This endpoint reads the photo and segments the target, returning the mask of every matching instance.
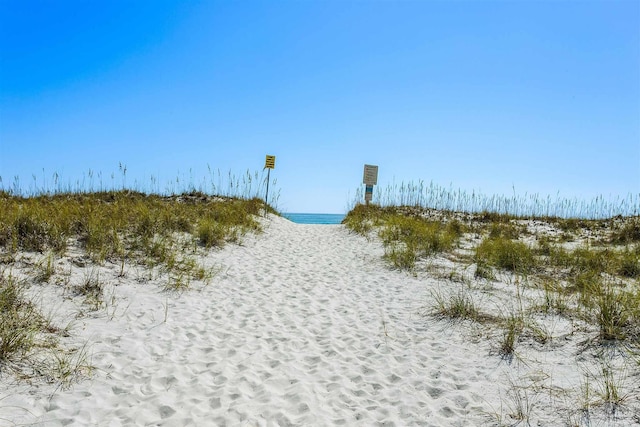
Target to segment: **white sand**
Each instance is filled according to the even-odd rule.
[[[420,315],[435,289],[450,292],[456,284],[428,274],[413,275],[389,269],[383,260],[381,243],[352,234],[340,225],[300,225],[272,216],[261,235],[245,237],[243,243],[208,253],[204,262],[222,269],[209,286],[177,294],[163,291],[160,286],[135,281],[142,273],[131,266],[126,278],[117,278],[115,266],[101,268],[100,277],[109,287],[107,307],[78,319],[72,331],[74,343],[88,342],[94,374],[65,390],[46,384],[29,385],[3,376],[0,391],[0,426],[26,422],[44,426],[84,425],[111,426],[314,426],[459,426],[515,424],[524,395],[531,425],[561,425],[584,422],[576,412],[582,366],[596,370],[589,353],[576,357],[577,336],[558,338],[554,345],[524,348],[518,360],[508,363],[495,353],[495,344],[486,338],[491,334],[478,328],[441,321]],[[62,288],[50,286],[33,290],[45,307],[62,319],[81,310],[73,300],[62,298]],[[640,407],[634,397],[618,418],[608,417],[600,425],[629,425],[640,421],[633,413]],[[558,319],[553,327],[558,337],[569,327]],[[499,310],[501,306],[489,294],[484,303]],[[632,378],[631,391],[637,390],[638,376]],[[524,390],[519,400],[513,396],[516,390]]]

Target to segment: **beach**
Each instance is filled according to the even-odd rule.
[[[61,286],[30,286],[29,297],[55,319],[73,319],[67,345],[85,348],[92,370],[67,387],[44,382],[19,380],[6,372],[0,393],[0,425],[70,426],[428,426],[523,425],[587,425],[577,409],[584,370],[597,369],[595,350],[579,350],[582,336],[559,318],[549,320],[553,338],[549,344],[525,343],[515,359],[506,360],[496,353],[491,333],[481,326],[438,319],[426,314],[436,292],[452,292],[460,285],[424,271],[415,274],[390,268],[383,258],[384,250],[377,238],[359,236],[341,225],[299,225],[274,215],[262,220],[263,233],[245,235],[239,242],[201,254],[200,262],[218,272],[208,283],[173,292],[154,285],[154,277],[138,265],[126,265],[123,272],[109,262],[94,268],[105,286],[105,306],[89,312]],[[638,425],[638,367],[629,370],[624,384],[631,397],[615,416],[600,416],[596,425]],[[71,280],[80,280],[88,267],[73,266],[70,256],[59,260],[60,269],[70,269]],[[432,261],[439,266],[458,271],[445,257]],[[495,310],[502,308],[489,293],[483,303]]]

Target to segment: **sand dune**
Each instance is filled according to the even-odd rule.
[[[542,364],[555,382],[574,381],[573,367],[565,364],[571,346],[555,352],[541,352],[533,364],[512,365],[491,354],[491,345],[481,339],[473,339],[474,331],[431,319],[420,314],[430,295],[430,290],[440,286],[438,279],[390,270],[382,259],[381,243],[352,234],[341,225],[300,225],[272,216],[261,235],[245,237],[243,243],[207,253],[204,263],[221,269],[210,285],[175,294],[135,279],[141,275],[131,266],[125,279],[116,277],[115,271],[106,267],[101,275],[111,289],[111,307],[76,320],[74,340],[88,342],[94,374],[64,391],[45,384],[7,383],[0,402],[0,424],[29,423],[45,426],[86,425],[109,426],[325,426],[455,426],[513,424],[509,406],[510,379],[531,374]],[[563,409],[537,398],[539,425],[563,425],[567,418]],[[44,305],[56,305],[56,315],[63,317],[78,311],[72,301],[61,299],[61,290],[38,291]],[[622,422],[631,424],[633,417],[625,417]]]

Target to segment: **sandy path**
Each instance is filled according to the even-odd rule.
[[[231,246],[207,256],[206,263],[223,266],[223,271],[209,287],[175,296],[131,279],[115,287],[122,315],[83,319],[80,333],[92,343],[93,363],[98,369],[94,377],[48,399],[41,393],[30,394],[18,388],[0,404],[0,417],[7,417],[8,406],[30,408],[30,413],[13,419],[21,422],[35,416],[44,425],[150,425],[285,426],[360,425],[409,426],[479,425],[485,423],[494,391],[490,380],[499,362],[487,367],[487,357],[454,332],[419,315],[432,282],[385,268],[379,243],[370,242],[338,225],[300,225],[275,217],[260,236],[246,238],[242,246]]]

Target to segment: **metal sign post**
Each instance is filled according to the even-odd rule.
[[[266,155],[265,166],[264,168],[269,170],[268,171],[267,182],[266,187],[265,206],[265,210],[264,215],[267,216],[268,196],[270,177],[270,170],[275,168],[275,156],[271,155]]]
[[[364,166],[363,183],[366,187],[365,188],[365,202],[367,206],[372,199],[373,186],[377,184],[378,172],[378,166],[365,164]]]
[[[372,199],[373,187],[372,185],[367,185],[365,188],[365,201],[367,205],[369,204]]]

